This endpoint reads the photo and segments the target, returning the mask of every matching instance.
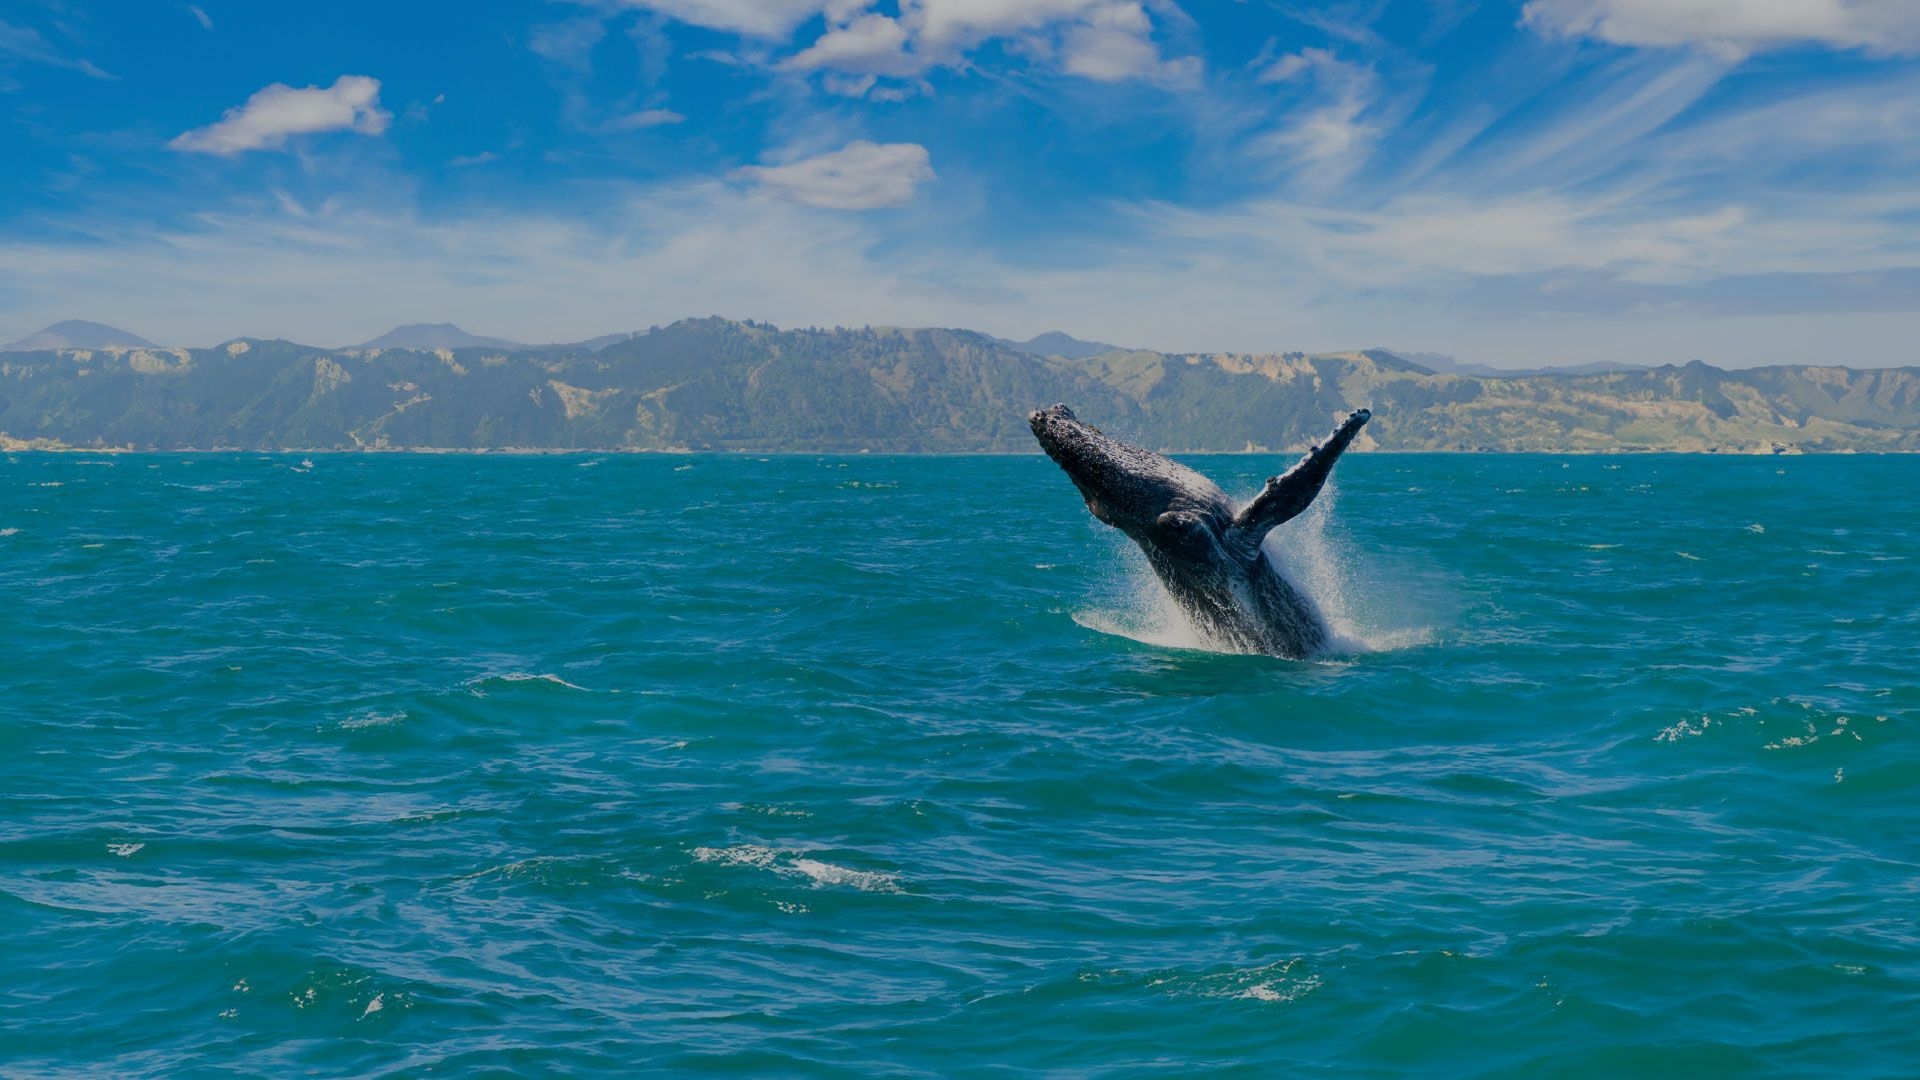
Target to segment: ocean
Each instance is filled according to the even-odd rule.
[[[1207,652],[1169,615],[1137,552],[1094,521],[1055,465],[1033,457],[214,455],[13,454],[0,474],[0,1073],[10,1077],[230,1075],[1275,1075],[1345,1077],[1883,1077],[1920,1075],[1920,459],[1861,457],[1351,455],[1318,505],[1271,540],[1336,630],[1340,649],[1308,663]],[[1286,459],[1232,456],[1188,459],[1243,497]]]

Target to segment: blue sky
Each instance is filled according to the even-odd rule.
[[[342,345],[409,321],[454,321],[473,332],[529,341],[569,340],[712,313],[791,324],[959,325],[1023,337],[1046,329],[1167,350],[1402,348],[1509,366],[1590,361],[1903,364],[1920,363],[1920,11],[1915,0],[1407,0],[1320,4],[1249,0],[512,0],[458,4],[13,0],[0,11],[0,341],[63,318],[95,318],[168,343],[205,345],[243,334]]]

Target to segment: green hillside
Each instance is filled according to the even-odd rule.
[[[1323,436],[1337,416],[1364,403],[1377,413],[1362,444],[1382,449],[1524,451],[1710,450],[1743,452],[1920,450],[1920,368],[1865,370],[1804,365],[1728,372],[1702,364],[1594,374],[1493,378],[1439,374],[1387,352],[1241,355],[1115,351],[1085,358],[1042,357],[966,329],[787,329],[714,318],[685,321],[604,347],[323,350],[282,341],[239,340],[213,349],[44,350],[0,353],[0,440],[6,444],[139,449],[510,449],[951,452],[1032,450],[1024,416],[1035,407],[1063,400],[1088,419],[1154,447],[1175,450],[1284,450]]]

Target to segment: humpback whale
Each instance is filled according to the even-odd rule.
[[[1142,549],[1156,575],[1197,630],[1225,649],[1293,658],[1310,656],[1325,647],[1330,632],[1312,603],[1280,572],[1262,546],[1269,530],[1305,511],[1325,484],[1334,464],[1372,414],[1365,408],[1352,412],[1325,443],[1314,447],[1292,468],[1267,480],[1262,491],[1242,507],[1205,476],[1162,455],[1118,440],[1079,420],[1067,406],[1059,404],[1031,413],[1029,423],[1042,448],[1068,474],[1095,518],[1122,531]]]

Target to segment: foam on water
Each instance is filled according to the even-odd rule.
[[[484,694],[486,685],[497,683],[513,684],[538,682],[550,684],[573,690],[591,693],[616,691],[599,691],[573,683],[555,674],[547,673],[505,672],[479,676],[468,680],[467,684],[475,694]]]
[[[699,846],[690,852],[698,862],[728,866],[764,869],[784,876],[806,878],[815,887],[846,886],[860,891],[891,893],[901,891],[895,875],[873,871],[861,871],[807,857],[805,851],[794,849],[779,849],[761,845],[741,844],[720,848]]]

